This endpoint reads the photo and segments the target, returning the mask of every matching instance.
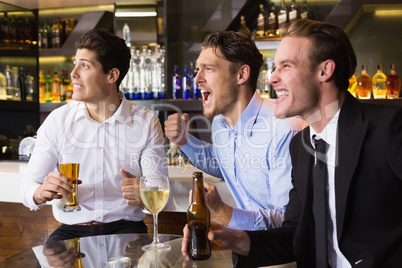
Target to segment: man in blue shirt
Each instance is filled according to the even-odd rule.
[[[264,99],[255,91],[260,69],[263,63],[263,57],[251,39],[240,33],[225,31],[217,31],[209,34],[205,39],[202,46],[202,50],[196,62],[197,72],[196,81],[202,93],[204,113],[205,117],[214,117],[212,125],[212,145],[199,140],[193,136],[188,134],[188,114],[181,115],[177,114],[170,115],[165,123],[165,132],[170,141],[176,143],[193,165],[209,174],[225,180],[237,204],[236,208],[231,207],[222,201],[215,187],[211,184],[205,182],[207,202],[211,210],[211,219],[234,229],[249,230],[269,229],[281,226],[291,186],[289,144],[293,136],[301,129],[303,121],[295,118],[283,119],[278,119],[274,117],[275,103]]]

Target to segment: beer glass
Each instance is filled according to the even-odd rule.
[[[76,238],[72,239],[66,240],[67,245],[67,249],[73,248],[75,252],[79,254],[77,258],[76,257],[74,265],[70,268],[83,268],[82,259],[80,249],[80,238]]]
[[[65,196],[65,202],[63,210],[66,212],[80,211],[81,209],[78,200],[78,186],[79,168],[80,164],[78,160],[76,155],[64,153],[59,155],[59,164],[60,172],[66,176],[72,183],[72,186],[75,190],[70,197]]]
[[[157,175],[151,175],[140,178],[140,193],[141,199],[147,209],[153,214],[154,230],[153,242],[151,244],[143,246],[141,250],[148,251],[169,250],[171,245],[164,244],[159,241],[158,232],[158,214],[165,206],[168,200],[170,191],[169,180],[167,176]]]

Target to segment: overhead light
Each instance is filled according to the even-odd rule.
[[[148,11],[144,12],[115,12],[115,16],[118,17],[155,17],[157,16],[157,12],[155,11]]]
[[[389,16],[396,15],[402,15],[402,10],[376,10],[375,13],[375,15]]]

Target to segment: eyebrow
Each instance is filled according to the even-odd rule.
[[[210,67],[214,67],[218,66],[215,64],[201,63],[196,62],[196,66],[208,67],[208,66]]]
[[[74,61],[77,62],[81,61],[88,62],[92,64],[94,64],[94,62],[88,59],[82,58],[78,60],[75,58],[73,59],[73,63]]]

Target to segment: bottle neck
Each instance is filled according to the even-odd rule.
[[[196,203],[200,204],[201,203],[205,203],[205,193],[203,181],[203,178],[195,177],[193,179],[193,184],[192,199],[192,203]]]

